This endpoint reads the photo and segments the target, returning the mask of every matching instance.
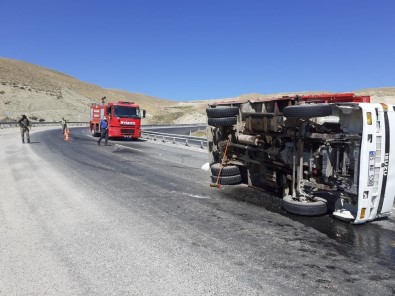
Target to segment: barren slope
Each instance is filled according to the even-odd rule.
[[[166,106],[174,105],[174,102],[153,97],[141,94],[137,94],[119,90],[105,89],[98,86],[80,81],[72,77],[59,72],[28,63],[4,58],[0,58],[0,120],[6,118],[16,119],[21,113],[25,113],[32,118],[43,119],[46,121],[59,121],[64,115],[68,120],[75,121],[87,121],[89,117],[89,105],[94,102],[100,102],[100,98],[106,96],[108,101],[116,101],[121,100],[137,102],[142,108],[147,110],[148,116],[147,121],[156,114],[161,114]]]
[[[83,82],[65,74],[28,63],[4,58],[0,58],[0,121],[6,119],[16,119],[22,112],[34,120],[59,121],[63,116],[70,121],[89,121],[89,105],[93,102],[100,102],[101,97],[106,96],[108,101],[116,101],[121,100],[137,102],[141,108],[147,110],[147,117],[142,123],[177,123],[202,123],[206,121],[205,109],[210,102],[221,100],[240,100],[275,97],[286,95],[313,93],[321,93],[316,91],[309,91],[289,93],[265,94],[246,94],[231,98],[217,99],[177,103],[172,101],[156,98],[151,96],[113,89],[105,89],[93,84]],[[367,89],[355,91],[358,95],[370,95],[373,102],[395,103],[395,87]],[[321,91],[326,93],[330,91]]]

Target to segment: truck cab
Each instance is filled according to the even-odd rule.
[[[105,117],[108,122],[108,136],[115,138],[130,138],[135,140],[141,137],[141,111],[138,105],[133,102],[117,101],[119,102],[110,102],[106,104],[91,104],[91,111],[90,130],[93,136],[97,136],[100,135],[100,120]]]

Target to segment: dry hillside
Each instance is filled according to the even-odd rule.
[[[13,119],[18,117],[21,113],[25,113],[31,118],[39,120],[52,121],[57,121],[64,117],[71,121],[89,121],[89,105],[94,102],[100,102],[101,97],[106,96],[108,101],[116,101],[120,100],[137,102],[142,108],[147,110],[147,122],[154,119],[155,115],[162,114],[167,106],[175,105],[175,102],[161,99],[146,95],[111,89],[105,89],[98,86],[80,81],[72,77],[59,72],[28,63],[4,58],[0,58],[0,121],[6,118]]]
[[[196,101],[177,103],[172,101],[156,98],[151,96],[112,89],[106,89],[99,86],[83,82],[62,73],[25,62],[8,59],[0,58],[0,120],[14,120],[23,112],[34,120],[59,121],[63,116],[70,121],[89,121],[89,105],[94,102],[100,102],[100,98],[106,96],[108,101],[116,101],[121,100],[138,102],[142,109],[147,109],[147,118],[142,122],[146,124],[155,123],[201,123],[206,121],[205,109],[209,103],[217,100]],[[395,87],[393,88],[385,88],[367,89],[355,91],[358,95],[370,95],[374,102],[395,103]],[[288,95],[318,92],[297,92],[293,93],[269,94],[247,94],[232,98],[226,98],[218,100],[240,100],[273,97]]]

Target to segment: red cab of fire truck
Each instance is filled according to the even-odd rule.
[[[395,106],[370,102],[370,97],[347,93],[297,96],[216,103],[207,107],[208,127],[208,143],[211,167],[211,179],[214,184],[230,185],[242,183],[273,191],[283,198],[282,207],[287,211],[295,214],[312,216],[332,212],[333,216],[356,224],[391,215],[395,194],[395,167],[395,112]]]
[[[135,140],[141,137],[141,117],[145,117],[145,110],[140,110],[139,106],[133,102],[117,101],[119,102],[113,102],[97,104],[92,104],[90,107],[90,129],[92,136],[96,137],[100,135],[100,120],[105,117],[108,122],[108,137],[130,138]],[[141,115],[141,111],[143,111],[143,116]]]

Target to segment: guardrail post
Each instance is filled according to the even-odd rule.
[[[200,144],[200,148],[204,149],[203,141],[201,141]]]
[[[176,144],[175,139],[175,137],[173,137],[173,144]]]
[[[154,135],[154,141],[158,140],[156,139],[156,135]]]
[[[185,146],[189,146],[188,141],[188,139],[186,139],[186,141]]]
[[[162,142],[165,143],[165,137],[163,135],[162,139]]]

